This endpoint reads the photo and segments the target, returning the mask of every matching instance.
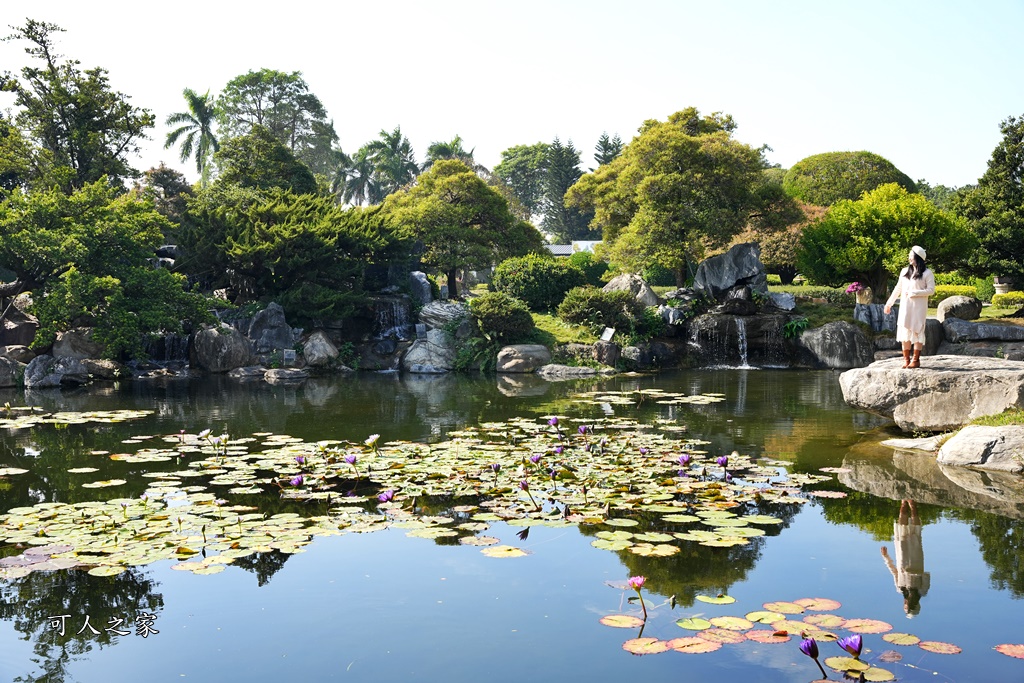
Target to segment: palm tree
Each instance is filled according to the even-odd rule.
[[[384,195],[376,170],[374,161],[366,145],[358,150],[354,157],[347,158],[347,163],[339,165],[332,183],[332,191],[339,196],[342,202],[357,205],[378,203],[383,199]]]
[[[380,139],[369,142],[365,147],[374,164],[377,176],[381,184],[385,195],[389,194],[410,183],[419,172],[419,167],[415,160],[413,151],[409,139],[401,134],[400,126],[396,126],[393,132],[389,133],[384,130],[380,130]]]
[[[463,146],[461,136],[457,135],[449,142],[435,141],[428,147],[426,159],[421,170],[426,171],[437,161],[448,159],[461,161],[475,172],[488,177],[490,173],[487,168],[475,162],[473,156],[475,148],[467,151]]]
[[[197,170],[200,174],[202,187],[206,187],[208,176],[208,162],[211,155],[219,149],[219,143],[213,131],[213,125],[216,113],[214,102],[208,91],[201,96],[186,87],[183,92],[189,111],[170,114],[165,121],[166,126],[179,126],[168,133],[164,144],[165,149],[172,147],[183,136],[180,152],[180,160],[185,163],[191,157],[195,157]]]

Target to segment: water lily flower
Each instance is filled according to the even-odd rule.
[[[499,463],[494,463],[491,465],[491,469],[496,473],[500,471],[501,469],[501,464]]]
[[[552,426],[557,427],[559,423],[558,418],[556,417],[551,417],[548,422],[549,426]]]
[[[691,463],[692,458],[689,454],[684,454],[679,456],[678,461],[681,467],[686,467]]]
[[[564,447],[560,445],[555,447],[554,452],[557,455],[562,455],[564,451]]]
[[[351,465],[355,466],[359,458],[354,454],[348,454],[342,459],[347,463]]]
[[[716,460],[717,464],[723,468],[727,467],[728,463],[728,456],[719,456]]]
[[[392,501],[395,494],[394,490],[389,489],[380,493],[378,496],[378,500],[382,503],[387,503]]]
[[[836,643],[853,658],[858,659],[861,653],[863,643],[861,635],[857,634],[839,639]]]
[[[814,638],[807,638],[802,641],[799,646],[800,650],[806,655],[814,660],[822,674],[822,678],[826,679],[827,675],[818,659],[819,653],[817,644]]]
[[[540,510],[540,506],[536,502],[531,493],[528,480],[524,479],[519,482],[519,487],[521,490],[526,492],[535,508],[535,509]]]
[[[213,430],[209,429],[205,429],[200,432],[197,436],[198,439],[205,439],[209,437]]]
[[[375,451],[377,451],[377,445],[380,435],[378,434],[372,434],[363,442],[367,447],[371,448]]]
[[[542,454],[538,453],[534,453],[536,454],[531,455],[529,459],[534,464],[538,464],[542,456]]]
[[[639,450],[640,455],[645,456],[649,453],[649,449],[645,447],[641,447]]]
[[[300,474],[295,477],[291,479],[289,483],[293,486],[302,486],[304,481],[303,475]]]
[[[305,465],[306,463],[306,459],[304,456],[300,455],[294,458],[297,464],[301,466]]]
[[[628,585],[636,591],[640,601],[644,617],[644,621],[646,621],[648,615],[641,590],[647,578],[644,575],[630,577],[627,581]]]
[[[582,425],[578,427],[578,434],[583,435],[587,434],[587,433],[590,428],[586,425]]]

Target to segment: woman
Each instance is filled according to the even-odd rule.
[[[925,266],[926,252],[922,247],[914,245],[908,255],[909,266],[901,272],[896,285],[884,308],[884,313],[889,314],[896,299],[900,297],[896,340],[902,343],[902,352],[904,360],[903,368],[919,368],[921,351],[925,342],[925,334],[928,298],[935,290],[935,281],[933,272]],[[909,353],[913,346],[913,360]]]

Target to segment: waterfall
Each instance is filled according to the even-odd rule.
[[[376,299],[375,304],[374,339],[386,339],[391,338],[401,340],[409,339],[412,327],[410,317],[409,303],[406,299],[394,297]]]
[[[748,346],[746,328],[746,320],[741,316],[736,316],[735,320],[737,332],[740,367],[745,369],[751,367],[748,362]]]
[[[188,349],[189,335],[184,335],[169,333],[162,335],[151,335],[145,338],[143,345],[144,353],[155,363],[188,362]]]

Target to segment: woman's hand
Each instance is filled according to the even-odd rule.
[[[886,315],[890,314],[892,306],[888,304],[886,304],[884,308],[884,312]]]

